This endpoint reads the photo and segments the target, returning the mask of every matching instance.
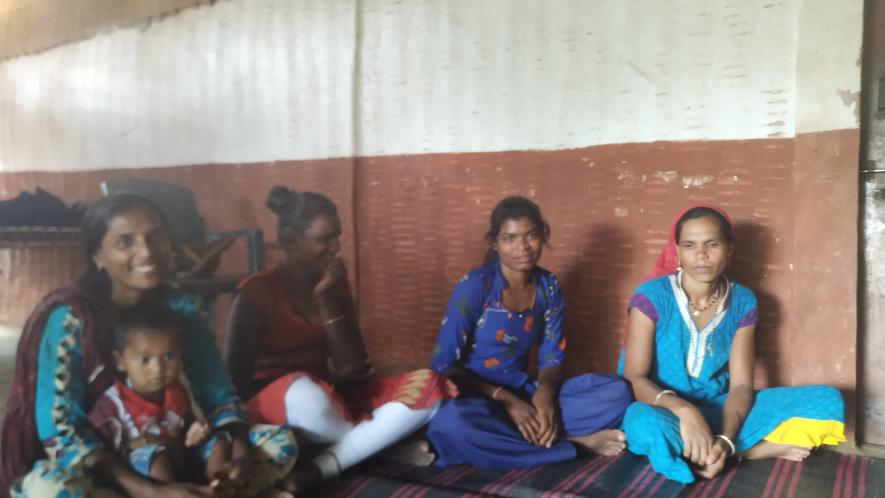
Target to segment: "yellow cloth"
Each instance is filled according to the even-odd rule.
[[[819,420],[796,417],[787,420],[778,425],[772,432],[765,436],[764,440],[778,444],[786,444],[803,447],[817,447],[823,444],[834,445],[846,441],[844,434],[844,423],[834,420]]]

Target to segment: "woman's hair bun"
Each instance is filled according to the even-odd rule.
[[[270,210],[279,215],[288,211],[297,201],[299,193],[284,186],[274,186],[269,193],[266,201],[266,205]]]

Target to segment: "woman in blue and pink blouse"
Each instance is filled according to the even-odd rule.
[[[430,367],[450,377],[459,387],[461,395],[443,405],[429,425],[427,435],[437,454],[436,466],[468,464],[487,469],[525,468],[574,458],[579,449],[605,455],[617,454],[625,448],[624,435],[617,428],[632,398],[629,387],[619,377],[592,373],[564,380],[565,341],[562,324],[563,300],[558,281],[552,273],[538,266],[550,229],[536,204],[525,197],[507,197],[496,205],[491,214],[491,227],[486,236],[491,250],[487,263],[471,271],[455,286],[442,323]],[[538,348],[539,375],[535,380],[527,372],[530,349],[536,344]]]
[[[86,212],[81,231],[88,267],[73,286],[50,293],[36,308],[23,329],[17,350],[15,371],[3,423],[0,462],[0,496],[25,497],[161,497],[189,498],[256,495],[287,496],[283,490],[270,490],[289,474],[298,453],[292,433],[276,425],[248,425],[246,413],[226,371],[208,324],[193,302],[166,286],[173,244],[163,212],[149,200],[130,194],[118,194],[101,199]],[[212,484],[193,482],[160,482],[137,473],[90,424],[87,416],[98,397],[117,380],[112,354],[111,325],[119,314],[147,303],[172,309],[183,317],[181,362],[193,397],[212,429],[228,435],[231,443],[229,462],[216,474]],[[152,361],[147,370],[156,371],[157,365]]]

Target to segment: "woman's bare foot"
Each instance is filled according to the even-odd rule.
[[[319,468],[310,461],[301,465],[296,465],[288,476],[280,482],[279,487],[283,492],[289,493],[292,497],[314,489],[322,483],[322,475]],[[280,495],[281,498],[286,495]]]
[[[614,456],[620,454],[626,447],[625,436],[622,431],[615,429],[608,429],[584,436],[577,436],[567,437],[568,440],[576,445],[581,449],[588,452],[606,456]]]
[[[431,465],[436,457],[431,448],[429,442],[421,438],[415,437],[410,437],[386,449],[378,454],[378,458],[388,462],[413,465],[425,467]]]
[[[793,461],[801,462],[810,455],[812,448],[785,444],[779,444],[766,441],[761,441],[752,447],[742,455],[745,459],[780,458]]]

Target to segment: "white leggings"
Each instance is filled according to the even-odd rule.
[[[332,445],[313,460],[326,477],[347,469],[405,437],[429,422],[440,406],[440,400],[428,408],[414,410],[399,402],[387,402],[373,411],[371,419],[362,421],[354,425],[345,419],[335,408],[328,394],[308,377],[301,377],[292,383],[285,393],[285,402],[287,423],[290,427],[299,429],[310,441]]]

